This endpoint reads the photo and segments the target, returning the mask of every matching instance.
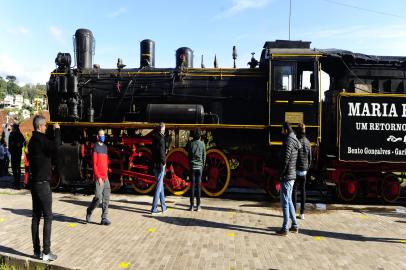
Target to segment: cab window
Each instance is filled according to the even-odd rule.
[[[299,90],[306,90],[315,89],[314,66],[314,62],[297,62],[298,80],[297,85]]]
[[[286,63],[288,64],[279,64],[274,66],[274,89],[278,91],[292,91],[294,88],[293,84],[294,80],[294,65],[292,64]]]
[[[307,90],[315,90],[315,61],[309,61],[275,61],[273,64],[273,89],[277,91]]]

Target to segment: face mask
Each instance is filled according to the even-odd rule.
[[[103,135],[99,135],[98,138],[99,142],[102,142],[102,144],[105,140],[105,136]]]

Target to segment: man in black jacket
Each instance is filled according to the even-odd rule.
[[[282,147],[281,152],[281,165],[280,170],[281,192],[280,196],[283,214],[283,224],[281,229],[276,233],[280,235],[287,236],[288,231],[289,216],[292,221],[290,232],[298,233],[299,228],[296,220],[295,211],[292,200],[292,191],[293,187],[296,177],[296,166],[298,151],[301,147],[300,143],[296,137],[289,123],[285,122],[282,128],[282,135],[284,138]]]
[[[61,144],[61,138],[59,124],[54,124],[55,136],[54,141],[49,140],[45,134],[46,128],[46,121],[44,117],[40,115],[35,116],[33,121],[34,131],[28,145],[28,158],[32,175],[30,182],[33,206],[32,222],[31,231],[35,257],[41,258],[45,261],[51,261],[56,260],[57,256],[51,252],[50,248],[51,232],[51,226],[53,217],[52,212],[52,193],[50,188],[51,172],[51,159],[55,154],[59,145]],[[43,236],[43,252],[41,255],[41,249],[39,237],[39,224],[42,215],[44,219]]]
[[[22,149],[25,142],[25,139],[19,128],[19,125],[15,122],[12,127],[12,130],[9,136],[9,150],[11,154],[11,161],[12,169],[14,180],[14,186],[16,189],[20,189],[21,171],[21,163]]]
[[[306,182],[307,173],[311,165],[312,159],[311,146],[309,141],[306,136],[305,128],[305,124],[298,124],[298,138],[300,142],[302,147],[298,150],[297,167],[297,176],[296,180],[294,184],[292,198],[294,206],[296,210],[297,196],[297,189],[299,186],[301,193],[301,201],[300,214],[299,218],[304,220],[304,215],[306,196],[305,188]]]
[[[165,202],[164,188],[163,183],[163,179],[165,174],[166,160],[165,137],[164,138],[165,130],[165,124],[160,122],[160,125],[153,134],[152,145],[153,170],[156,180],[156,186],[153,200],[152,205],[151,214],[156,214],[157,212],[158,199],[160,200],[161,204],[162,213],[166,211],[167,208]]]

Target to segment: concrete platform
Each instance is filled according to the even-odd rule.
[[[398,206],[344,205],[306,205],[309,209],[305,216],[305,220],[300,221],[300,233],[283,237],[275,235],[274,231],[280,228],[282,221],[282,215],[279,204],[263,201],[202,198],[202,212],[187,212],[189,198],[183,197],[167,196],[168,212],[154,216],[149,215],[152,196],[112,194],[110,212],[111,226],[99,226],[101,209],[96,209],[93,216],[94,224],[85,224],[85,211],[93,196],[54,193],[53,200],[54,220],[52,230],[52,250],[60,257],[52,264],[54,268],[101,269],[291,269],[406,269],[406,208]],[[17,191],[0,187],[0,253],[15,260],[26,260],[38,262],[32,258],[32,248],[30,228],[31,220],[31,196],[28,190]]]

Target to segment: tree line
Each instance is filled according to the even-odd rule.
[[[24,99],[28,99],[32,102],[34,98],[40,95],[43,95],[46,91],[46,85],[39,84],[33,85],[35,84],[24,84],[26,85],[20,87],[17,83],[17,79],[16,76],[11,75],[7,75],[4,79],[1,75],[0,78],[0,99],[4,99],[6,95],[22,95]]]

